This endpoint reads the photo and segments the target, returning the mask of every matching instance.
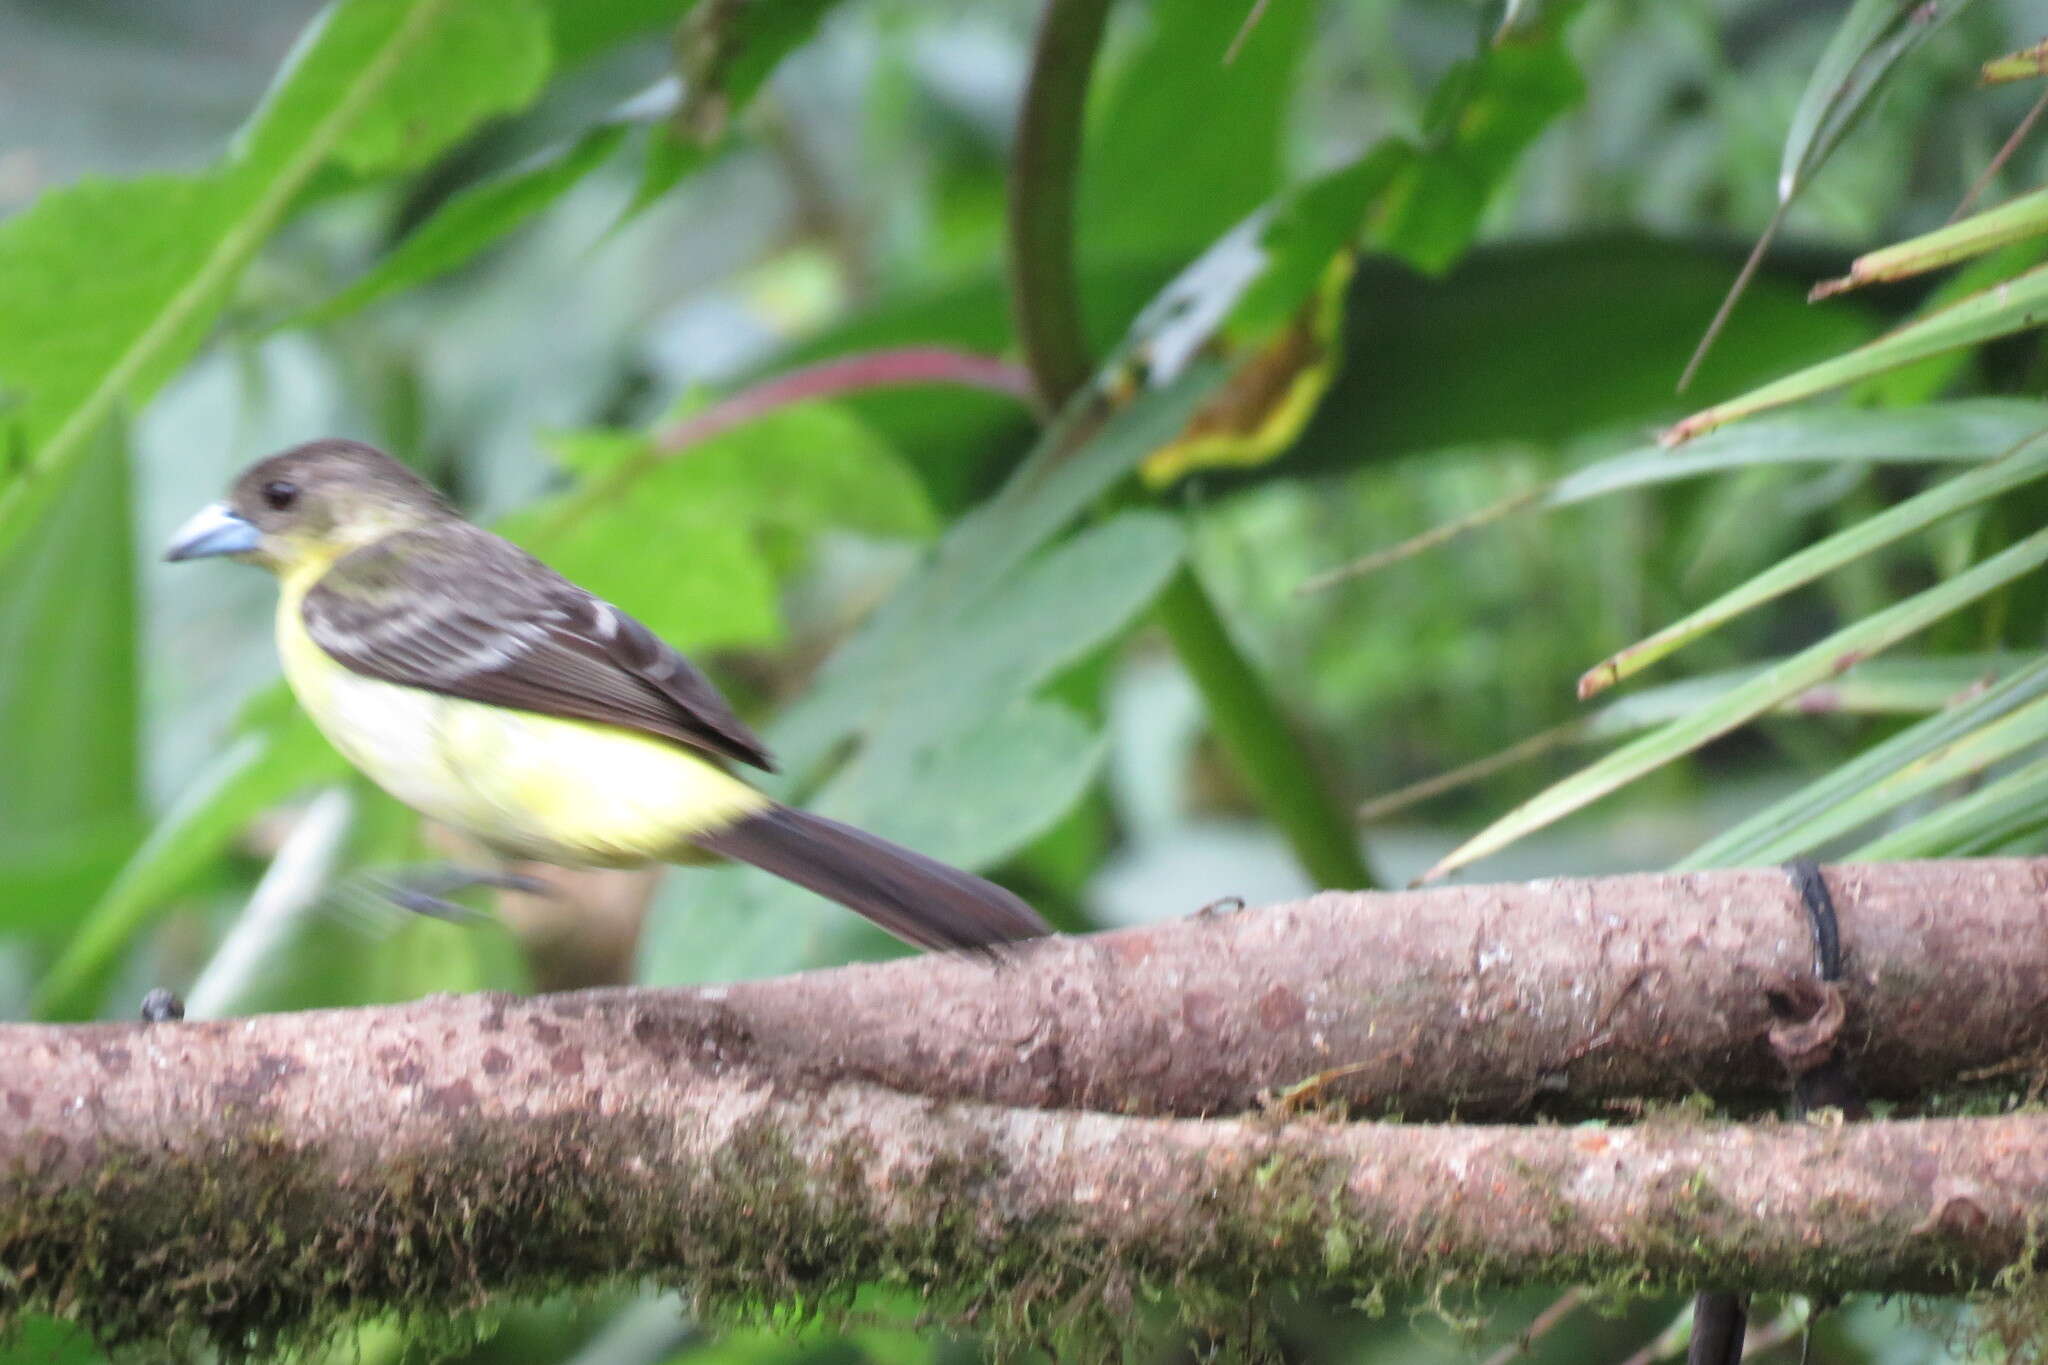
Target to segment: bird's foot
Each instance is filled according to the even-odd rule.
[[[550,895],[551,889],[546,883],[520,874],[454,865],[442,865],[381,883],[380,889],[388,900],[406,911],[459,923],[476,923],[490,919],[488,914],[456,902],[449,898],[476,887],[489,887],[535,895]]]

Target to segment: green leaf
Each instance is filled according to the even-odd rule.
[[[1128,58],[1106,81],[1098,80],[1080,175],[1077,240],[1090,260],[1106,260],[1142,253],[1182,254],[1206,245],[1274,195],[1281,186],[1288,94],[1313,24],[1314,6],[1293,4],[1270,6],[1231,63],[1223,59],[1245,18],[1243,7],[1204,0],[1159,0],[1139,12],[1144,28]]]
[[[1579,680],[1579,695],[1582,700],[1636,673],[1731,620],[1802,585],[1953,514],[1979,505],[2048,474],[2048,440],[2039,434],[1997,460],[1946,481],[1786,557],[1743,584],[1595,666]]]
[[[852,694],[843,674],[831,674],[815,696],[831,707],[859,750],[805,805],[967,868],[985,867],[1031,843],[1079,799],[1098,769],[1104,742],[1069,711],[1031,695],[1048,680],[1123,630],[1154,597],[1179,563],[1183,541],[1172,517],[1135,511],[1083,533],[984,586],[968,600],[930,602],[936,614],[903,626],[902,652],[875,692]],[[882,939],[848,914],[781,882],[741,868],[687,876],[686,901],[664,896],[643,943],[643,979],[668,983],[769,974],[885,947]],[[805,740],[789,732],[806,718],[793,713],[769,732],[770,744],[795,768],[810,756]]]
[[[2021,399],[1985,398],[1930,404],[1901,411],[1821,410],[1762,418],[1717,431],[1670,451],[1651,443],[1590,463],[1546,487],[1520,492],[1305,580],[1297,591],[1307,594],[1379,571],[1518,513],[1569,506],[1620,492],[1745,468],[1822,463],[1922,464],[1980,462],[2008,453],[2015,444],[2048,429],[2048,405]]]
[[[2048,232],[2048,188],[2018,197],[2002,205],[1857,258],[1846,277],[1816,286],[1812,296],[1817,299],[1869,283],[1905,279]]]
[[[1813,851],[1827,836],[1855,825],[1839,825],[1834,812],[1847,807],[1855,818],[1854,804],[1862,795],[1930,756],[1965,740],[1974,732],[2048,694],[2048,658],[2027,664],[1982,693],[1923,720],[1760,811],[1698,848],[1677,866],[1684,869],[1772,863]]]
[[[2048,825],[2048,758],[2039,759],[1853,851],[1851,858],[1864,861],[1971,855],[1990,851],[2009,841]]]
[[[1972,1],[1968,0],[1855,0],[1814,68],[1790,124],[1781,158],[1778,192],[1781,203],[1794,198],[1869,107],[1891,69]]]
[[[2048,266],[2038,266],[2016,278],[1980,292],[1893,331],[1850,352],[1810,366],[1735,398],[1695,413],[1674,426],[1662,439],[1674,445],[1751,413],[1800,399],[1928,357],[2023,330],[2048,318]]]
[[[606,124],[590,130],[565,149],[559,149],[533,163],[464,190],[449,199],[368,272],[325,301],[294,317],[285,326],[309,326],[328,322],[392,294],[407,290],[458,267],[547,208],[613,154],[627,133],[624,125]]]
[[[211,329],[237,277],[322,170],[336,165],[360,173],[404,169],[439,151],[482,118],[508,111],[532,96],[546,67],[545,24],[531,0],[345,0],[314,24],[224,163],[200,175],[151,177],[123,183],[88,181],[51,193],[0,226],[0,385],[19,399],[6,444],[26,450],[25,462],[0,473],[0,559],[68,484],[100,426],[123,404],[139,404],[186,361]]]
[[[783,635],[770,536],[801,537],[830,526],[886,537],[923,538],[932,530],[932,514],[915,477],[871,430],[831,404],[809,403],[776,410],[673,455],[658,456],[639,433],[583,432],[554,438],[558,453],[586,476],[583,488],[514,515],[497,528],[586,588],[612,601],[681,649],[770,644]]]
[[[1349,302],[1344,362],[1329,393],[1290,459],[1288,470],[1349,468],[1390,455],[1487,442],[1575,440],[1589,430],[1644,425],[1682,415],[1671,382],[1686,359],[1699,318],[1710,312],[1727,285],[1727,256],[1679,243],[1623,234],[1596,234],[1555,241],[1479,246],[1443,278],[1431,278],[1370,257],[1361,262]],[[1695,382],[1710,397],[1726,396],[1865,341],[1875,329],[1859,307],[1815,309],[1804,302],[1804,283],[1767,272],[1761,275]]]
[[[1972,462],[1995,458],[2048,426],[2048,403],[2008,398],[1981,398],[1929,404],[1904,410],[1867,411],[1837,408],[1784,414],[1709,433],[1672,451],[1650,443],[1590,464],[1559,480],[1541,500],[1544,506],[1562,507],[1625,490],[1754,466],[1844,462],[1899,463]]]
[[[328,9],[295,49],[269,96],[236,142],[236,170],[265,181],[288,177],[290,168],[311,159],[328,159],[358,175],[386,174],[424,166],[485,120],[523,109],[540,91],[550,68],[549,20],[536,0],[347,0]]]
[[[139,720],[134,565],[129,523],[129,465],[122,441],[100,440],[83,473],[0,566],[0,694],[0,753],[5,753],[6,775],[0,782],[0,928],[45,933],[72,923],[139,837],[142,813],[137,745]]]
[[[1950,579],[1843,628],[1682,719],[1626,745],[1519,806],[1447,855],[1423,876],[1433,880],[1496,851],[1734,729],[1811,686],[1844,671],[1860,661],[2048,562],[2048,530],[2033,534]]]
[[[1509,768],[1564,746],[1621,738],[1683,717],[1763,674],[1773,662],[1728,670],[1643,689],[1612,701],[1591,714],[1521,739],[1500,751],[1363,802],[1356,813],[1360,824],[1378,823],[1418,803],[1469,786]],[[1995,653],[1924,658],[1895,658],[1866,661],[1838,679],[1807,689],[1778,703],[1772,710],[1780,715],[1923,715],[1957,705],[1960,698],[2031,661],[2031,656]],[[1802,826],[1789,826],[1781,815],[1758,829],[1766,837],[1791,834],[1783,853],[1750,861],[1780,862],[1812,847]],[[1845,801],[1838,796],[1823,809],[1828,814]]]
[[[98,1004],[99,993],[118,959],[139,932],[224,851],[255,816],[291,795],[344,774],[347,766],[297,707],[290,707],[270,727],[238,738],[173,801],[85,917],[38,989],[34,1011],[42,1018],[73,1019],[89,1017]]]
[[[684,100],[676,115],[676,127],[700,145],[708,147],[721,140],[785,55],[809,39],[837,0],[779,0],[775,3],[748,3],[744,0],[701,0],[688,12],[676,36],[677,67],[684,84]]]
[[[1146,392],[1075,449],[1075,427],[1088,423],[1094,396],[1081,396],[995,497],[955,523],[920,574],[905,584],[824,667],[813,690],[789,710],[774,729],[775,749],[792,781],[804,786],[846,744],[874,735],[904,671],[933,656],[938,641],[956,633],[972,639],[982,626],[979,605],[1022,567],[1027,559],[1132,469],[1139,459],[1175,434],[1218,377],[1213,366],[1197,362],[1170,388]]]
[[[623,41],[668,28],[690,9],[698,0],[542,0],[549,24],[550,44],[557,68],[566,70]]]
[[[1433,90],[1425,118],[1423,149],[1394,188],[1374,230],[1376,244],[1427,272],[1441,272],[1464,254],[1476,234],[1486,208],[1532,142],[1558,117],[1576,106],[1584,97],[1584,84],[1564,42],[1565,23],[1555,21],[1510,42],[1484,44],[1477,55],[1451,68]]]
[[[1798,838],[1802,844],[1819,844],[1867,824],[1902,805],[1957,780],[1972,777],[2005,760],[2048,739],[2048,698],[2038,698],[2006,715],[1988,723],[1854,793],[1800,828]]]

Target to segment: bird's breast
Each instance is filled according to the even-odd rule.
[[[467,832],[504,853],[567,865],[624,866],[677,857],[691,840],[769,804],[766,798],[717,766],[669,742],[618,727],[533,713],[436,693],[358,674],[328,656],[305,630],[293,591],[281,598],[277,637],[285,674],[302,706],[340,752],[387,792],[423,814]]]

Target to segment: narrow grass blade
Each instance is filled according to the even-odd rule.
[[[1896,64],[1972,0],[1929,0],[1922,4],[1897,0],[1854,0],[1813,70],[1790,122],[1781,156],[1777,207],[1703,336],[1676,387],[1683,393],[1753,276],[1782,223],[1788,207],[1866,111]]]
[[[1977,505],[2048,474],[2048,438],[2038,434],[1999,459],[1944,482],[1783,559],[1769,569],[1672,624],[1609,657],[1580,677],[1577,692],[1582,701],[1638,672],[1738,616],[1952,514]]]
[[[1759,466],[1854,462],[1915,464],[1983,461],[2007,453],[2014,444],[2048,428],[2048,403],[2008,398],[1981,398],[1932,403],[1904,411],[1837,410],[1780,414],[1708,434],[1673,452],[1651,443],[1591,462],[1545,487],[1515,494],[1306,580],[1296,591],[1303,595],[1378,571],[1522,511],[1570,506],[1617,492]]]
[[[1504,847],[1757,717],[1786,699],[1913,634],[2048,561],[2048,530],[2041,530],[1950,579],[1838,631],[1690,715],[1630,743],[1524,803],[1449,854],[1423,875],[1422,881],[1434,880]]]
[[[2048,318],[2048,266],[2040,266],[1899,328],[1856,349],[1808,367],[1731,400],[1697,412],[1673,426],[1660,438],[1666,446],[1677,445],[1743,416],[1801,399],[1931,356],[2023,330]]]
[[[1849,857],[1861,861],[1921,858],[1981,851],[2048,824],[2048,757],[2032,762],[2003,777],[1855,850]]]
[[[1674,720],[1752,679],[1771,664],[1739,668],[1648,688],[1608,703],[1593,714],[1546,729],[1488,756],[1361,802],[1355,815],[1361,824],[1378,823],[1436,796],[1465,787],[1561,747],[1621,738]],[[1781,703],[1775,710],[1783,714],[1925,715],[1956,702],[1961,695],[2036,658],[2001,653],[1868,661],[1840,679],[1817,685]]]
[[[1986,62],[1981,66],[1980,79],[1985,84],[1998,84],[2034,78],[2048,73],[2048,39]]]
[[[1819,813],[1799,830],[1801,845],[1811,848],[1867,825],[1912,800],[1950,783],[1981,772],[2048,739],[2048,697],[2038,699],[1964,736],[1923,759],[1896,770],[1889,778],[1853,793]]]
[[[1829,813],[1885,779],[1992,722],[2048,694],[2048,659],[2037,659],[1973,698],[1919,722],[1764,809],[1705,844],[1675,866],[1680,870],[1774,863],[1814,851],[1826,834]]]
[[[1814,301],[1870,283],[1903,279],[1963,260],[2048,232],[2048,188],[2043,188],[1941,228],[1864,255],[1852,262],[1848,275],[1816,285],[1810,296]]]

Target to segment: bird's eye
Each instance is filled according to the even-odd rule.
[[[281,511],[289,509],[295,502],[300,492],[296,484],[286,481],[272,481],[264,485],[260,491],[264,501],[273,510]]]

